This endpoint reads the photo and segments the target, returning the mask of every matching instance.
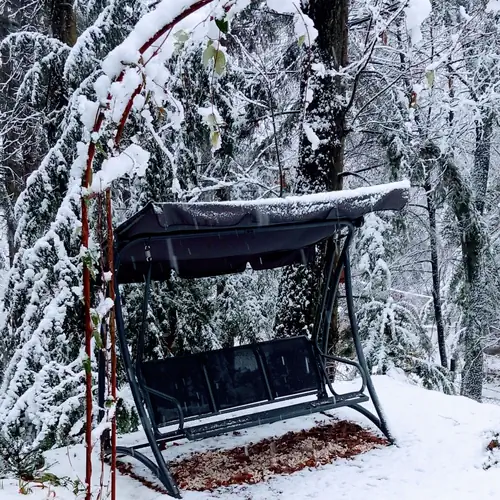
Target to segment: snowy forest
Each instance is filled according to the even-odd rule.
[[[370,213],[356,234],[351,255],[357,318],[365,355],[373,375],[396,374],[412,385],[482,401],[492,401],[500,391],[500,372],[491,371],[489,361],[500,354],[500,133],[500,0],[213,0],[0,0],[0,463],[7,467],[13,446],[27,454],[84,441],[86,373],[91,373],[96,401],[98,360],[113,304],[107,298],[107,203],[111,203],[114,228],[148,203],[249,200],[333,191],[410,180],[411,200],[402,213]],[[192,280],[175,277],[152,284],[146,359],[203,351],[311,331],[317,304],[315,271],[305,266]],[[135,431],[139,423],[118,358],[117,432]],[[350,357],[349,324],[342,295],[333,310],[331,353]],[[121,288],[128,332],[139,331],[143,288],[131,283]],[[93,355],[87,358],[84,343],[84,273],[87,269],[92,287]],[[183,12],[196,3],[204,5],[171,27],[146,53],[137,50],[169,15]],[[86,172],[89,147],[94,155],[90,177]],[[82,231],[82,207],[89,226]],[[137,348],[131,333],[130,351]]]

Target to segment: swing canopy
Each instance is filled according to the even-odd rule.
[[[195,278],[243,272],[248,264],[255,270],[269,269],[307,261],[312,258],[317,243],[331,236],[342,222],[362,220],[363,216],[374,211],[401,210],[407,202],[409,183],[401,182],[379,186],[311,195],[238,202],[190,203],[150,203],[115,230],[116,249],[120,256],[119,283],[143,282],[151,261],[151,280],[164,280],[173,269],[180,277]],[[145,240],[148,247],[145,252]]]

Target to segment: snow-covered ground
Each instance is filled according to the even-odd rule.
[[[422,500],[428,498],[443,500],[469,500],[498,499],[500,494],[500,466],[483,470],[487,457],[486,448],[494,432],[500,432],[500,406],[479,403],[457,396],[448,396],[409,385],[404,381],[384,376],[374,380],[397,440],[396,446],[374,450],[351,460],[341,460],[318,469],[306,470],[290,476],[278,476],[266,483],[207,493],[182,492],[186,500],[219,499],[323,499],[342,498],[352,500]],[[316,416],[287,421],[249,430],[238,436],[225,436],[196,443],[187,443],[171,447],[166,451],[167,457],[183,455],[193,451],[216,447],[233,447],[265,437],[312,426],[317,421],[328,417]],[[51,471],[58,475],[83,478],[83,447],[52,451],[48,455]],[[118,475],[118,500],[156,500],[167,497],[146,488],[133,479]],[[52,498],[67,500],[76,498],[71,492],[60,488],[55,491],[56,496],[35,488],[34,492],[26,498],[37,500]],[[17,481],[4,481],[0,486],[0,499],[5,500],[20,498]],[[368,426],[367,422],[351,410],[345,409],[332,412],[335,416],[352,419]]]

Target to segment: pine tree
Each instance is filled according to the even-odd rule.
[[[142,2],[130,1],[126,10],[122,2],[109,1],[105,8],[85,31],[79,33],[78,39],[72,48],[54,41],[50,36],[39,33],[27,34],[26,41],[45,51],[40,57],[45,66],[35,59],[33,69],[27,71],[23,84],[26,93],[39,97],[48,84],[48,75],[58,72],[61,92],[51,105],[54,112],[60,116],[60,125],[54,125],[52,145],[38,167],[31,175],[16,204],[18,249],[9,273],[4,305],[6,320],[2,330],[2,383],[0,389],[0,411],[3,433],[9,433],[15,430],[25,436],[27,446],[40,446],[44,448],[78,439],[81,425],[84,371],[89,369],[81,353],[82,333],[81,275],[82,271],[82,257],[80,250],[80,179],[83,166],[79,156],[86,137],[84,125],[95,108],[90,100],[94,95],[94,83],[100,75],[98,63],[110,48],[121,41],[143,12]],[[89,254],[82,256],[89,259],[96,253],[98,242],[94,240]],[[63,19],[69,19],[64,12]]]

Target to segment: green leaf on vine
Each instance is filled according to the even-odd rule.
[[[212,147],[215,148],[219,147],[220,143],[220,133],[217,131],[212,131],[210,137]]]
[[[176,51],[179,52],[183,49],[185,44],[188,40],[189,38],[189,34],[184,30],[179,30],[173,35],[175,39],[174,46]]]
[[[215,71],[218,75],[222,75],[224,73],[226,66],[226,58],[223,52],[219,50],[220,51],[216,51],[215,59],[215,63],[214,67]]]
[[[178,31],[173,35],[176,40],[180,42],[185,42],[189,39],[189,35],[186,31],[181,29],[181,30]]]
[[[209,42],[206,48],[203,53],[203,64],[207,67],[209,63],[212,58],[215,58],[217,52],[213,45],[212,41],[209,41]]]
[[[96,327],[98,326],[100,321],[100,317],[98,313],[94,311],[91,314],[92,324],[93,322],[94,327]]]
[[[83,366],[86,374],[90,374],[91,372],[91,362],[89,357],[85,357],[83,360]]]
[[[227,20],[225,19],[216,19],[215,22],[217,26],[222,33],[226,34],[228,33],[229,25]]]
[[[102,339],[98,330],[94,328],[93,332],[93,336],[95,340],[96,344],[96,346],[98,349],[102,349],[103,345]]]

